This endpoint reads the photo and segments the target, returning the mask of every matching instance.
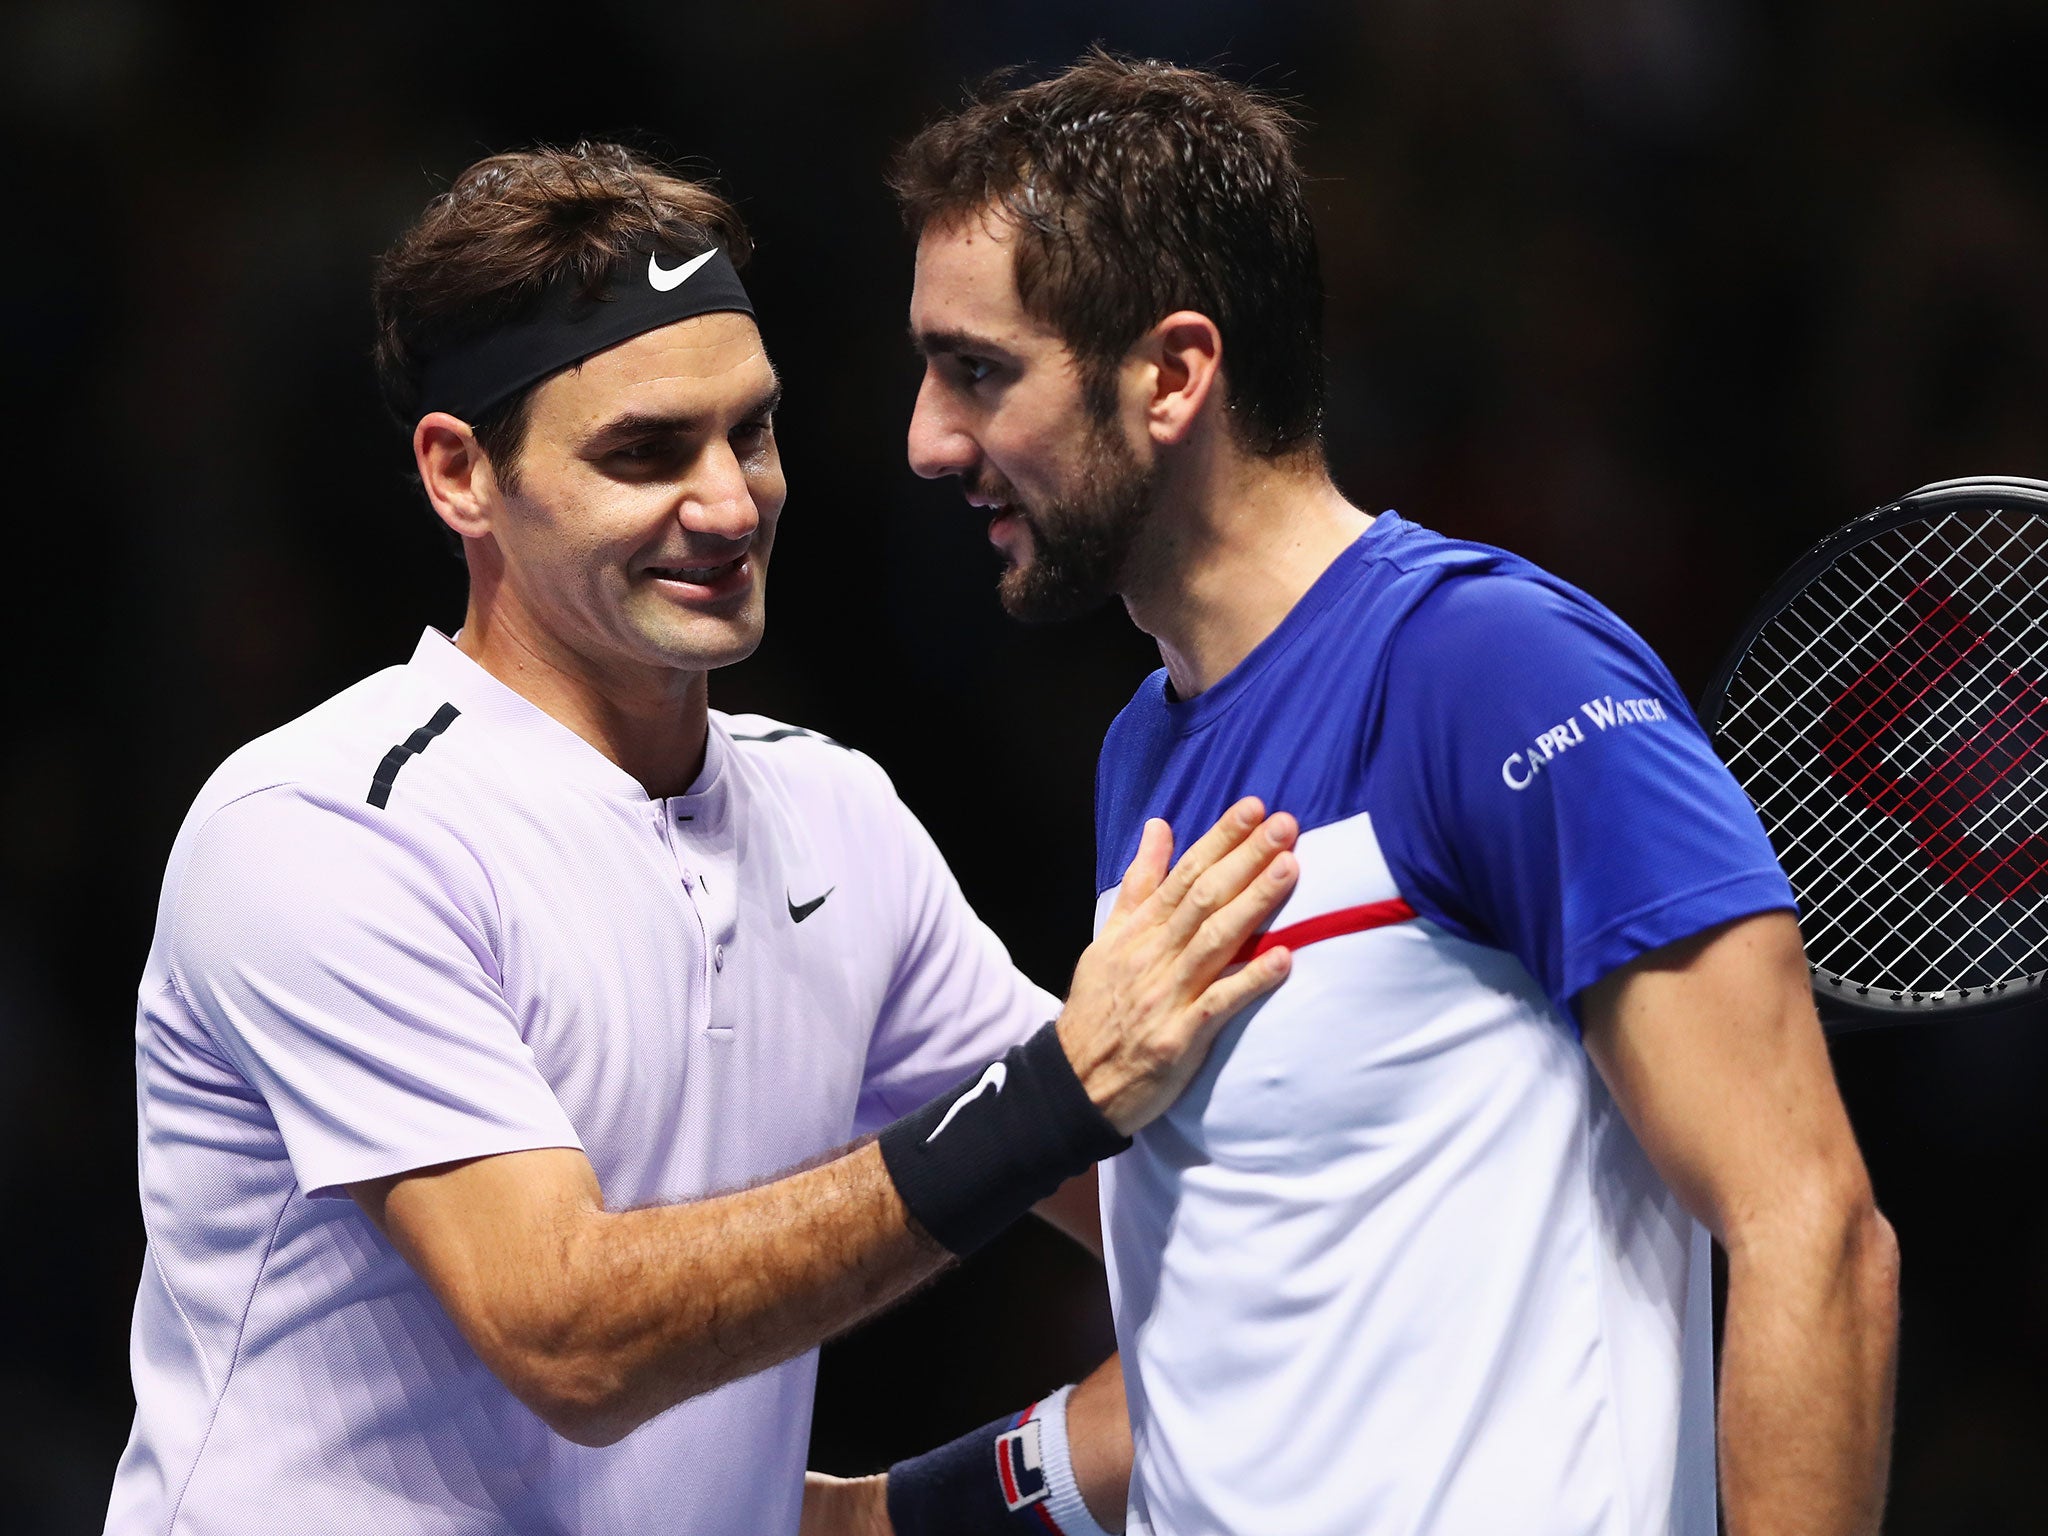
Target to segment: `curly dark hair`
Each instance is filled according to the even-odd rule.
[[[618,144],[581,142],[567,149],[544,147],[493,155],[468,166],[380,259],[372,288],[377,332],[375,359],[384,401],[404,428],[418,420],[421,379],[426,365],[442,350],[524,316],[554,282],[577,279],[593,291],[624,258],[653,238],[685,254],[722,244],[737,267],[747,259],[752,245],[736,209],[709,186],[686,179]],[[512,483],[533,389],[530,385],[470,424],[503,481]]]
[[[1235,433],[1249,450],[1270,458],[1318,447],[1324,401],[1323,298],[1316,239],[1294,150],[1297,122],[1274,98],[1208,71],[1112,54],[1098,47],[1050,80],[1014,87],[1006,71],[981,84],[964,110],[928,125],[899,152],[890,177],[912,234],[992,212],[1016,227],[1015,280],[1024,308],[1056,331],[1074,354],[1097,415],[1108,409],[1116,364],[1143,332],[1177,308],[1199,311],[1215,321],[1223,340],[1223,369]]]

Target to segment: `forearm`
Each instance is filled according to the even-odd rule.
[[[1067,1425],[1070,1463],[1079,1492],[1096,1522],[1109,1532],[1123,1530],[1134,1453],[1120,1354],[1114,1354],[1077,1386],[1067,1401]]]
[[[900,1297],[949,1261],[952,1255],[913,1227],[875,1146],[869,1143],[813,1169],[745,1191],[686,1204],[608,1213],[597,1207],[594,1181],[587,1205],[563,1213],[554,1239],[559,1263],[533,1271],[525,1304],[463,1310],[496,1335],[471,1340],[511,1386],[560,1432],[585,1443],[609,1443],[674,1404],[801,1353]]]
[[[1721,1378],[1720,1434],[1725,1515],[1730,1535],[1868,1536],[1880,1527],[1889,1454],[1896,1341],[1898,1253],[1894,1235],[1877,1210],[1864,1202],[1840,1223],[1839,1239],[1818,1246],[1796,1234],[1736,1241],[1731,1247]]]

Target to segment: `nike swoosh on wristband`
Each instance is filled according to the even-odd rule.
[[[657,291],[667,292],[677,288],[714,256],[717,252],[716,247],[674,269],[664,269],[660,264],[658,255],[650,254],[647,275],[649,284]]]
[[[798,904],[785,892],[790,917],[794,923],[801,923],[820,908],[827,898],[836,890],[836,885],[819,896],[803,904]]]
[[[936,1139],[947,1127],[963,1107],[991,1088],[999,1095],[1006,1081],[1007,1071],[1005,1063],[999,1060],[989,1064],[979,1079],[971,1089],[955,1100],[937,1126],[926,1139],[926,1145]]]

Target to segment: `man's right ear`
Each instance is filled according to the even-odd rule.
[[[444,523],[464,540],[488,535],[501,492],[491,465],[468,424],[446,412],[435,411],[420,418],[412,435],[416,466],[430,504]]]

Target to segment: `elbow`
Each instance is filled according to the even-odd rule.
[[[604,1324],[605,1309],[593,1303],[588,1246],[571,1233],[558,1265],[535,1264],[515,1273],[523,1283],[490,1285],[474,1285],[449,1296],[449,1307],[466,1338],[497,1380],[552,1431],[575,1444],[596,1448],[614,1445],[660,1409],[647,1401],[646,1385],[634,1368],[633,1354]]]
[[[1794,1276],[1803,1274],[1826,1290],[1849,1297],[1855,1310],[1873,1318],[1896,1315],[1901,1254],[1895,1231],[1877,1207],[1868,1180],[1858,1166],[1853,1176],[1788,1179],[1727,1238],[1732,1276],[1739,1271],[1780,1276],[1782,1283],[1796,1283]]]
[[[605,1448],[616,1444],[637,1427],[640,1421],[614,1412],[590,1409],[584,1406],[557,1403],[547,1407],[534,1405],[536,1414],[556,1435],[577,1445],[595,1449]]]
[[[620,1374],[574,1354],[522,1350],[513,1358],[502,1354],[493,1372],[552,1432],[576,1444],[597,1449],[615,1444],[651,1416],[637,1410]]]
[[[728,1383],[741,1373],[734,1371],[709,1371],[692,1380],[661,1382],[593,1354],[574,1355],[559,1353],[544,1357],[530,1356],[516,1368],[496,1371],[501,1381],[556,1434],[576,1444],[593,1448],[610,1447],[671,1406]]]
[[[553,1432],[576,1444],[594,1448],[610,1447],[677,1402],[725,1384],[739,1372],[709,1369],[709,1361],[654,1355],[644,1339],[609,1337],[593,1333],[587,1308],[572,1307],[542,1315],[498,1316],[464,1330],[491,1373]]]
[[[1866,1314],[1891,1314],[1896,1313],[1900,1265],[1898,1235],[1878,1208],[1866,1177],[1839,1193],[1818,1225],[1817,1239],[1821,1254],[1834,1258],[1838,1271]]]
[[[498,1296],[493,1305],[471,1308],[462,1320],[464,1333],[497,1380],[556,1434],[581,1446],[600,1447],[615,1444],[653,1414],[645,1409],[626,1361],[588,1328],[589,1312],[568,1295],[552,1305],[548,1298]]]
[[[1852,1243],[1853,1265],[1868,1308],[1896,1319],[1900,1281],[1900,1248],[1896,1232],[1873,1202],[1867,1202],[1856,1223]]]

